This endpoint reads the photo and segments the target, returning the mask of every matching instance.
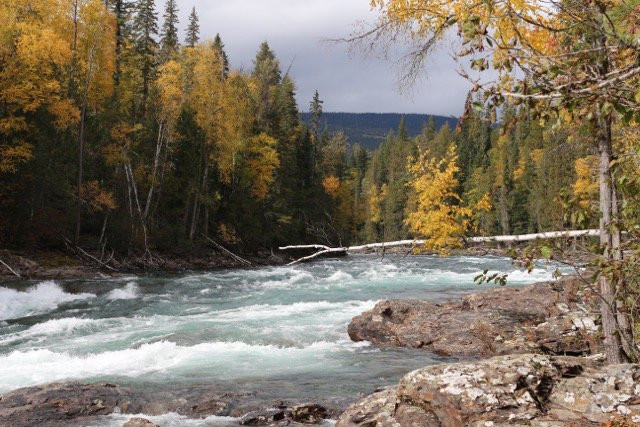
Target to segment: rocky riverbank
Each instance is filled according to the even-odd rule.
[[[20,252],[0,251],[0,258],[13,269],[12,273],[4,266],[0,264],[0,281],[6,281],[19,279],[14,272],[26,279],[52,280],[85,279],[116,277],[128,274],[152,271],[170,273],[177,273],[190,270],[211,270],[227,268],[243,268],[248,266],[227,254],[208,249],[193,253],[181,254],[158,254],[150,261],[134,255],[125,257],[117,256],[108,256],[103,260],[109,262],[101,264],[98,260],[99,254],[80,255],[64,252],[36,252],[28,254]],[[246,257],[247,260],[255,266],[278,265],[285,263],[282,257],[266,252],[262,252]],[[93,260],[88,255],[95,256]]]
[[[528,287],[495,289],[464,296],[462,301],[439,304],[422,301],[391,300],[379,303],[373,309],[354,318],[347,329],[354,341],[367,340],[381,346],[421,348],[442,355],[482,360],[432,366],[406,374],[398,385],[381,390],[356,402],[341,415],[337,427],[368,426],[594,426],[625,426],[640,425],[640,365],[605,366],[602,362],[596,295],[575,278],[567,278],[556,282],[536,284]]]
[[[395,426],[419,427],[498,426],[627,426],[640,425],[640,365],[601,366],[598,361],[588,358],[522,354],[496,357],[478,362],[436,365],[408,373],[397,386],[381,390],[353,404],[339,418],[336,427],[374,426],[378,427]]]
[[[593,354],[599,351],[596,298],[591,291],[580,286],[577,279],[567,278],[556,282],[542,283],[522,288],[505,288],[493,289],[464,296],[461,301],[439,304],[427,301],[393,300],[380,302],[373,309],[354,318],[347,329],[353,341],[369,341],[380,346],[421,348],[443,356],[480,357],[519,353],[539,353],[576,356]]]
[[[16,427],[47,426],[73,426],[94,425],[99,422],[100,417],[114,413],[123,414],[144,414],[148,416],[157,416],[169,413],[174,413],[193,419],[201,419],[212,416],[227,417],[233,418],[235,423],[241,425],[293,425],[318,424],[329,417],[335,419],[345,407],[328,404],[322,405],[299,401],[282,401],[266,402],[249,393],[243,394],[229,393],[204,386],[166,391],[141,391],[110,384],[88,384],[66,383],[31,387],[18,390],[0,396],[0,425]],[[139,419],[130,425],[150,426],[154,423],[145,424],[144,419]]]

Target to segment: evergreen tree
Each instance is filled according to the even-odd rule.
[[[461,183],[468,181],[476,167],[486,167],[488,162],[488,151],[490,147],[491,130],[489,116],[490,118],[490,111],[486,111],[483,118],[482,112],[478,112],[474,107],[474,100],[470,92],[466,98],[464,114],[458,123],[456,139],[458,151],[458,165],[460,169]]]
[[[179,48],[178,29],[177,30],[178,22],[178,9],[176,4],[176,0],[167,0],[163,17],[164,21],[161,32],[161,47],[162,57],[165,61],[173,57],[177,54]]]
[[[142,115],[146,112],[148,95],[151,83],[154,80],[157,63],[157,56],[158,44],[155,38],[158,33],[157,15],[155,9],[155,0],[138,0],[137,7],[137,12],[133,24],[133,29],[135,36],[135,49],[142,77],[142,98],[140,108]]]
[[[133,6],[130,0],[111,0],[110,3],[111,9],[115,15],[116,29],[115,40],[116,44],[115,49],[115,65],[114,80],[117,86],[120,80],[122,65],[122,57],[126,42],[131,36],[131,10]]]
[[[265,132],[272,134],[277,131],[275,102],[279,92],[278,87],[281,81],[281,73],[279,63],[274,53],[265,40],[261,45],[254,61],[254,69],[252,75],[256,85],[257,121],[258,129]]]
[[[400,120],[397,132],[397,138],[402,141],[404,141],[408,140],[408,136],[406,128],[406,121],[404,116],[402,116]]]
[[[319,137],[320,128],[321,124],[321,120],[323,112],[323,106],[322,108],[323,102],[320,98],[317,89],[314,93],[313,99],[310,104],[310,108],[309,110],[311,114],[310,130],[315,142]]]
[[[195,7],[194,7],[190,13],[188,26],[186,32],[186,37],[185,42],[187,47],[194,48],[199,41],[199,31],[200,33],[199,19]]]
[[[223,66],[223,70],[224,78],[228,77],[230,69],[229,68],[229,60],[225,48],[224,44],[219,34],[217,34],[213,42],[213,47],[216,51],[220,57]]]

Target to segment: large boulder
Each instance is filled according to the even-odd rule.
[[[117,406],[125,411],[131,408],[133,413],[140,410],[141,406],[137,402],[129,389],[109,384],[85,385],[77,384],[52,384],[43,386],[25,388],[0,396],[0,425],[23,426],[32,426],[63,425],[66,421],[79,418],[111,414]]]
[[[597,350],[597,340],[593,338],[599,329],[585,307],[590,301],[583,292],[579,292],[574,282],[565,280],[560,282],[543,283],[521,288],[501,288],[467,295],[461,301],[441,304],[426,301],[404,300],[393,300],[380,302],[372,309],[354,318],[348,326],[349,335],[353,341],[369,341],[380,346],[422,348],[440,355],[484,357],[507,354],[536,352],[561,355],[587,355]]]
[[[640,366],[631,364],[600,367],[593,359],[528,354],[497,357],[473,363],[435,365],[412,372],[403,377],[398,386],[375,393],[350,406],[338,419],[337,427],[371,426],[442,426],[446,427],[518,425],[527,426],[596,426],[614,420],[640,424]]]

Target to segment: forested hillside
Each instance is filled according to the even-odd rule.
[[[191,12],[186,34],[179,41],[176,1],[168,0],[161,20],[156,14],[154,0],[88,0],[44,1],[13,0],[0,4],[0,16],[5,24],[0,30],[0,245],[15,248],[64,248],[65,242],[101,253],[137,254],[151,264],[158,253],[195,249],[212,238],[243,252],[305,242],[335,245],[425,236],[438,237],[434,250],[448,245],[448,239],[479,233],[512,233],[595,226],[598,220],[594,149],[588,143],[589,126],[561,126],[542,122],[527,106],[504,105],[498,113],[470,96],[461,120],[424,116],[323,114],[321,97],[317,92],[302,120],[295,96],[295,81],[281,70],[277,57],[266,42],[259,47],[250,73],[231,69],[222,39],[200,40],[197,10]],[[363,148],[364,140],[349,140],[377,132],[385,138],[374,152]]]
[[[382,144],[389,133],[398,129],[401,120],[404,120],[406,132],[411,138],[419,135],[425,124],[430,118],[434,118],[436,129],[440,129],[445,123],[454,128],[458,120],[457,118],[441,116],[433,116],[422,114],[375,113],[374,113],[324,112],[321,127],[331,134],[341,130],[348,138],[351,144],[357,143],[369,150],[374,150]],[[305,123],[309,124],[312,119],[312,113],[302,113],[301,117]]]

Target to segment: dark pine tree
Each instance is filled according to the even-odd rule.
[[[110,5],[115,17],[116,27],[115,65],[114,80],[117,86],[120,80],[122,67],[122,56],[124,48],[126,44],[126,40],[130,38],[132,30],[131,25],[131,11],[133,7],[131,1],[123,0],[111,0]]]
[[[279,127],[277,121],[277,110],[275,103],[280,91],[278,90],[281,80],[281,73],[279,63],[274,53],[270,48],[265,40],[261,45],[254,61],[254,65],[253,76],[257,85],[257,120],[258,130],[266,132],[275,137]]]
[[[311,113],[310,128],[311,132],[314,142],[318,140],[320,133],[321,120],[323,112],[323,103],[325,102],[320,99],[317,89],[314,94],[313,98],[310,104],[310,115]]]
[[[162,59],[166,61],[174,57],[177,53],[179,49],[178,28],[178,10],[176,0],[167,0],[163,17],[164,21],[161,31],[161,45]]]
[[[157,16],[155,10],[155,0],[139,0],[137,4],[137,13],[133,25],[133,29],[135,36],[135,48],[138,59],[143,81],[142,94],[142,100],[140,108],[142,115],[145,114],[150,85],[154,78],[157,62],[157,56],[158,44],[155,38],[158,34],[158,29]]]
[[[188,47],[193,48],[199,41],[199,31],[200,33],[199,19],[195,7],[194,6],[189,17],[189,23],[186,32],[186,37],[185,42]]]
[[[213,46],[214,50],[218,53],[220,59],[221,59],[223,66],[223,76],[225,79],[228,77],[230,69],[229,66],[229,60],[227,54],[225,50],[225,46],[219,34],[217,34],[213,42]]]

